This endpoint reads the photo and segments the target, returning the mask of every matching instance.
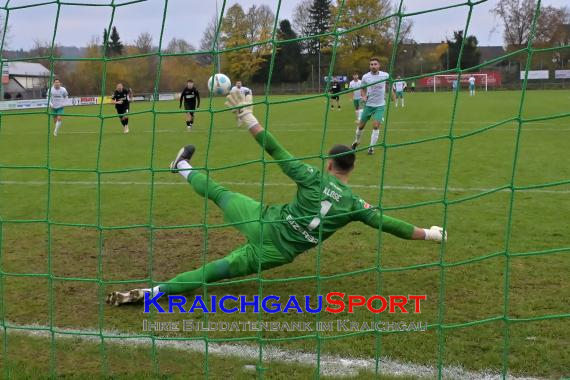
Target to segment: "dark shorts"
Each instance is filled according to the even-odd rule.
[[[333,100],[337,100],[338,101],[339,100],[339,96],[338,95],[335,95],[331,96],[332,101]]]
[[[126,106],[116,107],[116,110],[117,112],[121,117],[124,116],[129,113],[129,107],[128,105]]]
[[[194,116],[194,112],[192,112],[196,109],[195,105],[185,104],[184,103],[184,108],[190,115]]]

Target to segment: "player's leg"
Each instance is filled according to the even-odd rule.
[[[194,120],[195,119],[194,112],[193,113],[194,108],[192,108],[192,112],[189,112],[189,116],[190,130],[193,126]]]
[[[63,107],[60,108],[52,110],[54,114],[54,136],[57,136],[59,132],[59,130],[62,124]]]
[[[249,275],[257,271],[257,261],[255,258],[255,251],[251,244],[247,244],[232,251],[228,256],[206,264],[199,268],[186,272],[180,274],[168,281],[152,288],[135,289],[128,291],[116,291],[109,294],[106,299],[107,304],[117,306],[123,304],[140,302],[143,301],[145,293],[150,293],[151,298],[160,292],[167,294],[180,294],[187,293],[201,287],[205,284],[227,279]]]
[[[373,129],[371,134],[370,147],[368,150],[368,154],[370,155],[374,153],[374,145],[376,145],[379,138],[381,124],[383,120],[383,116],[385,107],[383,106],[375,107],[373,115]]]
[[[356,129],[355,138],[354,142],[352,144],[352,149],[354,150],[360,143],[360,141],[362,134],[367,122],[371,117],[373,113],[375,107],[373,107],[365,106],[361,114],[360,120],[358,125]]]
[[[292,260],[283,256],[270,241],[261,245],[248,243],[238,248],[225,257],[207,264],[194,270],[182,273],[168,281],[152,288],[138,289],[123,292],[117,291],[110,293],[105,300],[108,304],[116,306],[124,304],[144,301],[144,294],[148,292],[151,297],[155,296],[160,292],[170,295],[187,293],[204,285],[226,279],[241,277],[290,263]]]
[[[337,95],[336,100],[337,106],[339,111],[341,110],[340,99],[339,95],[338,97]]]
[[[359,119],[360,101],[356,99],[353,99],[353,105],[355,110],[356,122],[360,121],[359,120]]]
[[[401,92],[401,104],[403,108],[405,106],[404,101],[404,92]]]
[[[129,117],[128,119],[129,108],[125,109],[125,115],[123,116],[124,124],[123,132],[126,134],[127,133],[129,133]]]
[[[195,151],[194,145],[188,145],[181,149],[175,159],[171,164],[171,171],[176,172],[183,176],[198,194],[211,200],[224,212],[224,220],[229,223],[234,223],[233,226],[241,232],[250,240],[254,241],[259,240],[256,234],[256,230],[252,230],[259,222],[261,211],[261,203],[239,193],[233,192],[215,182],[205,174],[193,169],[189,162]]]
[[[187,112],[185,114],[185,121],[187,130],[190,131],[191,129],[191,119],[190,114],[191,113]],[[188,109],[185,105],[185,110],[188,111]]]

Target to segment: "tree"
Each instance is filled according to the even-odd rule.
[[[454,37],[453,41],[447,40],[447,51],[443,54],[440,57],[443,67],[449,69],[457,67],[458,62],[464,38],[463,31],[454,31]],[[478,48],[478,42],[476,36],[468,36],[465,40],[465,42],[461,59],[461,68],[466,68],[475,66],[479,64],[481,56],[481,54]]]
[[[275,58],[271,81],[275,83],[286,82],[301,82],[306,80],[308,76],[307,67],[305,59],[302,54],[302,47],[298,40],[285,43],[279,45]],[[286,19],[281,21],[277,33],[277,39],[282,41],[285,40],[292,40],[297,38],[297,34],[293,30],[290,21]],[[254,81],[266,82],[269,76],[270,64],[270,57],[269,56],[254,77]]]
[[[140,34],[137,38],[135,42],[135,45],[138,51],[138,53],[142,54],[146,54],[151,52],[154,50],[153,43],[153,39],[151,34],[147,32],[145,32]]]
[[[88,95],[96,95],[101,93],[101,83],[103,63],[99,60],[83,60],[78,62],[73,73],[73,84],[72,86],[74,93]],[[101,48],[100,41],[96,39],[92,39],[87,47],[85,58],[101,58]]]
[[[170,41],[167,45],[167,46],[165,50],[167,53],[175,54],[186,53],[190,52],[195,51],[195,50],[194,46],[185,40],[183,39],[179,39],[174,37]]]
[[[58,58],[62,56],[60,47],[56,45],[52,47],[51,42],[35,39],[32,47],[28,53],[28,57],[41,57],[40,59],[36,59],[35,62],[42,64],[46,68],[51,71],[53,69],[54,76],[56,76],[69,86],[73,76],[72,75],[71,70],[73,62],[53,60],[53,68],[51,57],[53,53],[53,58]]]
[[[210,20],[203,33],[200,43],[199,50],[204,51],[209,51],[217,49],[216,38],[217,15]],[[198,59],[202,64],[207,65],[211,64],[214,60],[214,54],[205,54],[199,56]]]
[[[344,13],[339,22],[339,27],[345,29],[370,22],[372,14],[376,18],[382,18],[388,16],[391,10],[391,5],[390,0],[354,0],[345,2]],[[389,33],[390,23],[386,21],[373,24],[367,27],[348,33],[341,35],[341,43],[344,49],[355,50],[364,47],[372,47],[376,45],[379,38],[386,39]],[[340,8],[342,1],[338,0],[338,5]]]
[[[298,3],[293,12],[293,25],[297,35],[304,36],[310,35],[311,31],[310,25],[311,21],[310,15],[309,11],[312,6],[313,0],[303,0]],[[302,48],[304,53],[306,53],[308,49],[308,40],[303,40],[301,43]]]
[[[118,56],[122,55],[122,54],[124,47],[123,43],[120,41],[120,37],[116,27],[113,27],[111,31],[110,40],[108,43],[108,49],[109,55],[114,56]],[[105,33],[106,35],[106,30]]]
[[[222,62],[223,70],[231,77],[244,81],[250,80],[263,62],[263,58],[254,53],[252,47],[247,47],[248,43],[247,36],[248,26],[243,8],[238,4],[234,4],[227,12],[222,24],[220,41],[224,49],[233,48],[241,48],[237,50],[232,50],[224,54],[224,59]]]
[[[527,45],[532,31],[532,25],[537,7],[537,0],[499,0],[492,12],[500,18],[502,22],[504,30],[504,42],[508,47],[517,48],[523,47]],[[540,14],[537,20],[534,40],[537,44],[550,42],[557,27],[567,21],[569,16],[568,8],[564,7],[559,8],[548,6],[546,7],[541,7]]]
[[[271,9],[266,5],[258,6],[254,5],[249,8],[245,19],[247,26],[246,38],[250,44],[271,39],[275,20],[275,16]],[[263,55],[269,53],[272,47],[270,43],[265,45],[258,45],[252,49],[257,56]]]
[[[310,20],[309,25],[310,35],[320,35],[329,32],[331,28],[331,18],[332,14],[331,9],[332,5],[330,0],[314,0],[309,12]],[[320,38],[308,40],[308,46],[309,54],[313,56],[320,54],[323,49],[327,49],[330,45],[326,37],[320,37]]]
[[[11,38],[10,31],[10,24],[9,26],[8,24],[6,29],[4,29],[5,21],[4,16],[0,16],[0,36],[3,40],[3,50],[5,50],[9,48]]]

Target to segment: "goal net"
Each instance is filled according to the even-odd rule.
[[[459,90],[469,87],[469,79],[471,76],[475,78],[475,85],[477,89],[484,89],[486,92],[488,89],[488,74],[483,73],[471,74],[468,73],[459,75],[455,74],[434,75],[432,79],[433,92],[442,91],[452,91],[454,88],[454,82],[457,81],[458,86]]]

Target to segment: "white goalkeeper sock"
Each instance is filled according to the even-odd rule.
[[[187,161],[183,160],[182,160],[177,163],[177,169],[181,169],[180,170],[178,173],[184,177],[186,179],[187,179],[191,171],[192,167]]]
[[[363,131],[364,130],[360,129],[357,127],[356,131],[356,135],[355,140],[356,142],[360,142],[360,141]]]
[[[372,132],[371,136],[370,145],[372,146],[376,144],[378,140],[380,131],[379,129],[373,129]]]

